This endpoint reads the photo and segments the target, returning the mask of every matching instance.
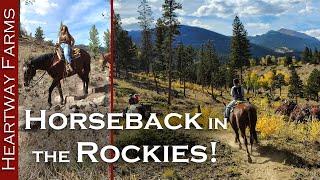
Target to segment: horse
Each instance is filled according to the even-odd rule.
[[[285,100],[282,105],[279,106],[275,111],[276,114],[290,116],[291,112],[294,110],[297,105],[298,104],[292,101]]]
[[[310,111],[312,119],[313,120],[317,119],[320,120],[320,107],[316,105],[313,106],[312,105],[310,110],[311,112]]]
[[[311,116],[311,107],[307,105],[304,106],[296,105],[294,109],[291,113],[289,117],[290,120],[294,122],[300,123],[305,122],[309,120],[310,120]]]
[[[25,63],[23,68],[24,72],[24,86],[29,87],[33,78],[36,74],[37,70],[43,70],[47,72],[53,79],[49,89],[48,100],[48,104],[50,108],[52,106],[51,99],[51,95],[54,88],[58,87],[60,98],[60,104],[64,105],[63,95],[60,81],[64,78],[69,77],[75,74],[79,76],[83,83],[83,92],[85,97],[88,93],[89,78],[90,68],[90,64],[91,58],[88,52],[80,48],[80,56],[72,60],[71,65],[73,70],[69,73],[66,69],[65,61],[60,59],[56,53],[48,53],[35,58],[31,58]]]
[[[239,149],[242,149],[241,142],[240,142],[238,130],[240,129],[240,131],[242,138],[243,138],[247,153],[249,163],[252,163],[252,160],[250,156],[250,153],[248,149],[248,143],[246,135],[246,131],[247,127],[249,128],[250,136],[251,154],[254,141],[258,144],[257,131],[256,133],[257,114],[257,110],[255,106],[248,102],[244,102],[236,105],[235,106],[232,113],[230,115],[229,121],[235,133],[235,143],[239,143]]]

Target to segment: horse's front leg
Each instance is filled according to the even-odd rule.
[[[49,88],[48,103],[49,108],[52,106],[51,99],[52,92],[55,87],[56,87],[59,81],[55,80],[54,79],[50,87]]]
[[[61,85],[60,81],[59,80],[58,84],[57,84],[60,97],[60,104],[63,105],[64,103],[64,99]]]

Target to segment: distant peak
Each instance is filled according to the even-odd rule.
[[[314,38],[310,36],[304,33],[303,33],[293,30],[282,28],[279,30],[277,31],[280,32],[280,33],[296,37],[306,39],[312,39]]]
[[[285,33],[288,32],[293,32],[297,33],[298,32],[290,29],[282,28],[277,31],[279,32]]]

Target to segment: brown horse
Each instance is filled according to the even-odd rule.
[[[84,95],[88,94],[89,77],[90,69],[90,61],[91,57],[84,49],[80,49],[81,56],[77,58],[72,60],[71,65],[73,72],[67,72],[66,70],[65,61],[59,59],[56,53],[51,53],[45,54],[35,58],[31,58],[29,61],[24,64],[24,86],[27,87],[29,86],[33,78],[36,74],[36,70],[43,70],[47,72],[53,79],[50,88],[49,86],[48,104],[50,108],[52,106],[51,99],[51,95],[54,88],[58,87],[60,98],[60,103],[62,104],[64,103],[63,99],[63,95],[60,81],[64,78],[77,74],[81,79],[83,83],[83,89]]]
[[[255,106],[249,103],[240,103],[242,104],[237,104],[234,108],[233,112],[230,115],[230,123],[236,135],[235,140],[236,144],[238,141],[240,150],[241,148],[241,142],[240,142],[238,130],[240,129],[240,132],[245,144],[248,157],[248,160],[251,164],[252,160],[248,149],[248,144],[246,134],[246,130],[247,126],[249,128],[250,136],[251,154],[252,152],[252,147],[255,140],[257,144],[258,142],[256,130],[257,116],[257,111]]]

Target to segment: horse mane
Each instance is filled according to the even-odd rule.
[[[42,63],[49,60],[52,60],[54,56],[54,53],[46,53],[48,54],[44,54],[32,59],[30,62],[32,64],[37,64]]]

